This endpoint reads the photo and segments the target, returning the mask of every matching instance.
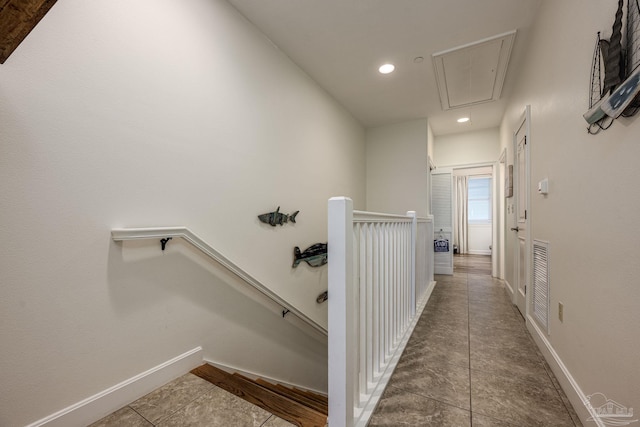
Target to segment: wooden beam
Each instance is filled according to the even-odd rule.
[[[13,52],[56,2],[58,0],[0,0],[0,64],[3,64]]]

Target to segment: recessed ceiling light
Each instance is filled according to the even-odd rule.
[[[460,123],[464,123],[469,121],[471,119],[468,117],[464,117],[457,119],[457,122]]]
[[[388,74],[394,71],[395,67],[393,64],[388,63],[379,67],[379,72],[382,74]]]

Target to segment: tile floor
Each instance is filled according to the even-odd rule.
[[[583,426],[524,326],[524,320],[508,299],[502,281],[491,278],[490,256],[456,256],[454,276],[436,276],[437,284],[384,394],[368,426],[421,426],[510,427],[557,426],[566,427]]]
[[[439,276],[431,298],[421,317],[384,395],[368,426],[519,427],[548,426],[580,427],[581,423],[525,328],[522,317],[507,298],[503,283],[490,277],[490,258],[479,256],[458,256],[455,260],[455,275]],[[147,395],[92,425],[92,427],[121,426],[169,427],[178,426],[258,426],[271,427],[293,425],[191,374],[187,374]]]
[[[176,427],[185,426],[218,427],[252,426],[259,427],[289,427],[293,425],[258,407],[235,396],[192,374],[186,374],[91,425],[91,427]]]

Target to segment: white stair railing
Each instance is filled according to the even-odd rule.
[[[429,259],[433,255],[426,239],[433,224],[431,219],[417,218],[415,212],[408,212],[406,216],[354,211],[352,201],[346,197],[329,199],[328,221],[329,297],[328,305],[329,315],[329,421],[331,427],[365,426],[384,390],[420,314],[425,305],[433,285]]]

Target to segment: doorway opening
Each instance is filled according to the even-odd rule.
[[[454,255],[466,255],[485,256],[490,262],[490,276],[499,277],[498,262],[499,245],[498,238],[498,221],[501,215],[497,205],[501,176],[496,162],[437,168],[430,170],[431,202],[432,213],[434,217],[434,245],[439,241],[446,241],[446,251],[436,250],[434,254],[434,270],[435,274],[453,275]]]
[[[458,168],[454,168],[452,172],[453,184],[453,242],[454,256],[482,255],[489,260],[490,269],[489,274],[493,273],[491,258],[493,254],[494,224],[494,165],[483,166]]]

